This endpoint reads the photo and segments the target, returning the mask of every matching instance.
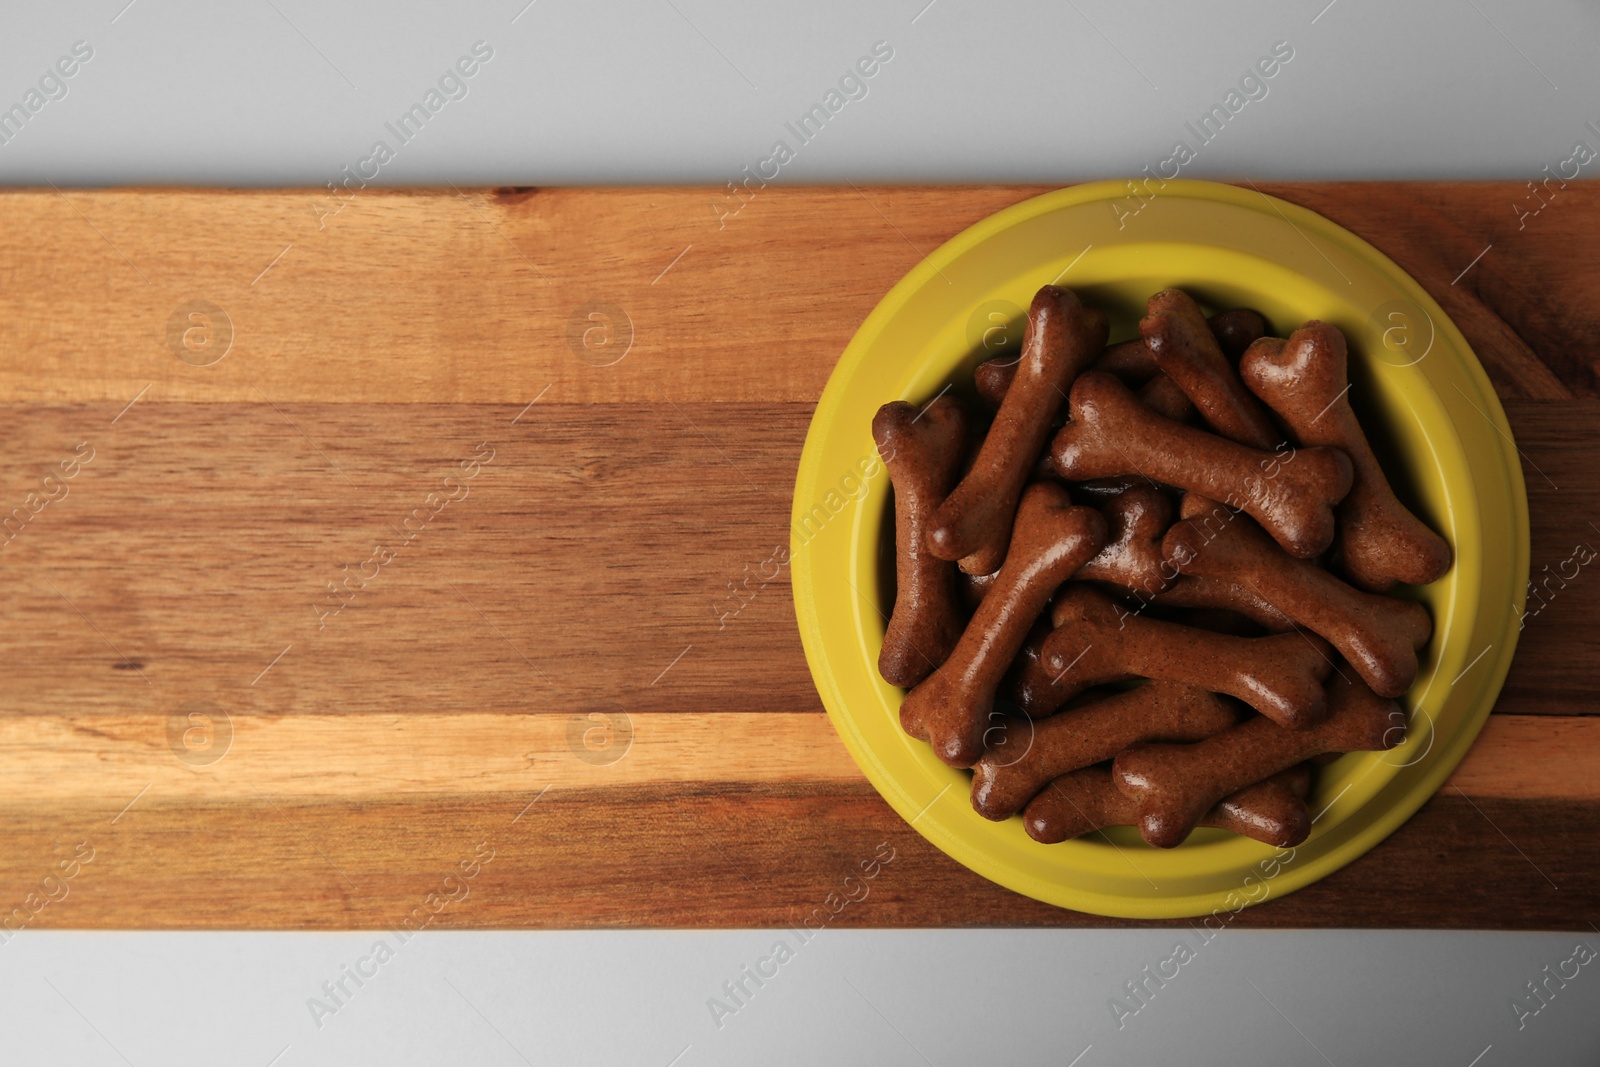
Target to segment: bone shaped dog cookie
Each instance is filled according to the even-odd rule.
[[[1168,289],[1149,297],[1146,316],[1140,323],[1140,332],[1157,366],[1184,391],[1209,425],[1224,436],[1251,447],[1270,451],[1282,439],[1255,398],[1246,390],[1193,299],[1179,289]]]
[[[1053,844],[1111,826],[1136,825],[1139,812],[1139,801],[1117,789],[1111,769],[1091,767],[1055,779],[1028,804],[1023,813],[1025,829],[1031,838],[1044,844]],[[1304,800],[1310,785],[1310,769],[1301,764],[1223,798],[1197,824],[1230,831],[1282,848],[1297,846],[1310,834],[1311,818]]]
[[[1139,337],[1108,346],[1100,357],[1095,360],[1091,368],[1096,371],[1113,374],[1129,386],[1144,384],[1161,371],[1141,336]]]
[[[927,676],[949,654],[960,634],[964,620],[958,606],[954,565],[931,555],[924,543],[928,519],[956,482],[967,438],[967,418],[959,403],[945,395],[921,410],[903,401],[882,406],[873,419],[873,434],[893,486],[896,558],[896,597],[878,661],[880,674],[891,684],[909,688]]]
[[[1194,407],[1189,398],[1171,378],[1158,370],[1150,363],[1150,373],[1140,375],[1136,371],[1119,376],[1138,379],[1140,399],[1154,411],[1174,421],[1184,421],[1193,413]],[[974,385],[981,398],[996,408],[1000,405],[1016,373],[1018,356],[994,358],[979,364],[974,370]],[[1133,365],[1135,361],[1116,359],[1111,356],[1119,346],[1113,346],[1093,365],[1098,368],[1107,363],[1111,368],[1125,368]],[[1123,343],[1137,348],[1146,363],[1150,360],[1141,340]]]
[[[1308,837],[1313,825],[1313,818],[1305,805],[1312,778],[1312,762],[1297,765],[1222,799],[1200,822],[1200,826],[1224,829],[1282,848],[1298,845]]]
[[[1004,680],[1000,692],[1019,706],[1029,719],[1038,720],[1053,714],[1076,695],[1075,691],[1059,685],[1055,674],[1046,670],[1041,661],[1042,647],[1052,629],[1047,617],[1037,621],[1024,642]]]
[[[1330,641],[1380,697],[1398,697],[1410,687],[1418,671],[1417,652],[1431,637],[1432,623],[1426,608],[1415,602],[1359,591],[1329,572],[1285,553],[1248,518],[1241,516],[1217,529],[1208,528],[1191,519],[1177,522],[1163,539],[1163,554],[1182,573],[1237,583],[1286,614],[1298,624]]]
[[[1077,707],[1031,725],[1031,739],[1022,755],[1016,756],[1011,745],[992,748],[974,765],[971,798],[974,809],[987,818],[1000,821],[1020,811],[1048,782],[1064,774],[1109,759],[1132,744],[1143,741],[1197,741],[1226,729],[1238,722],[1238,714],[1224,699],[1204,690],[1178,683],[1155,681]],[[1022,718],[1005,722],[1004,737],[1008,740],[1030,738],[1030,724]]]
[[[1220,799],[1299,763],[1325,753],[1388,750],[1405,738],[1405,715],[1398,705],[1375,695],[1362,682],[1338,676],[1330,686],[1328,718],[1307,730],[1287,730],[1266,718],[1252,718],[1220,734],[1193,744],[1135,745],[1117,756],[1113,771],[1118,787],[1138,800],[1138,827],[1147,843],[1163,849],[1176,846]]]
[[[1183,389],[1166,373],[1159,373],[1139,388],[1138,396],[1142,403],[1156,413],[1175,422],[1183,422],[1189,419],[1196,409]]]
[[[1158,371],[1140,386],[1138,395],[1141,401],[1159,414],[1174,421],[1185,421],[1194,411],[1193,404],[1179,386],[1168,376]],[[978,364],[974,371],[974,380],[979,396],[996,407],[1001,403],[1015,373],[1016,360],[997,358]]]
[[[1236,582],[1190,574],[1181,575],[1166,588],[1147,598],[1155,604],[1178,608],[1231,611],[1247,618],[1272,633],[1283,633],[1294,629],[1294,622],[1275,606]]]
[[[1225,354],[1232,363],[1237,363],[1249,346],[1267,333],[1267,325],[1261,313],[1249,308],[1237,308],[1209,317],[1206,323]]]
[[[997,570],[1005,556],[1017,502],[1052,427],[1052,421],[1067,387],[1104,345],[1108,323],[1103,312],[1085,307],[1070,290],[1045,285],[1034,298],[1015,379],[1007,391],[971,469],[938,508],[928,528],[926,545],[938,559],[956,560],[967,573],[986,574]]]
[[[1114,374],[1129,385],[1138,385],[1150,380],[1161,371],[1156,359],[1142,336],[1110,346],[1093,365],[1092,369]],[[1241,308],[1222,312],[1207,319],[1206,323],[1221,349],[1231,362],[1237,362],[1251,343],[1266,334],[1266,322],[1260,314],[1250,309]]]
[[[1016,355],[1007,355],[994,357],[979,364],[974,369],[973,376],[975,389],[983,400],[996,407],[1001,404],[1015,376],[1020,357]]]
[[[1100,506],[1108,525],[1108,539],[1102,550],[1076,573],[1077,579],[1113,582],[1147,596],[1169,586],[1176,572],[1165,566],[1160,542],[1174,518],[1172,504],[1165,492],[1148,485],[1130,487]]]
[[[937,757],[952,766],[969,767],[984,753],[982,737],[996,690],[1032,626],[1059,585],[1093,555],[1105,541],[1105,520],[1096,510],[1072,505],[1065,487],[1040,482],[1027,488],[1017,509],[1012,545],[998,576],[946,660],[903,699],[900,715],[902,726],[913,737],[930,742]]]
[[[1310,446],[1284,455],[1261,451],[1155,415],[1113,376],[1091,371],[1079,376],[1070,393],[1070,419],[1051,443],[1051,461],[1057,474],[1069,480],[1093,479],[1134,473],[1240,507],[1257,519],[1289,553],[1305,559],[1327,550],[1335,534],[1334,506],[1349,492],[1352,478],[1351,462],[1339,449]]]
[[[975,610],[993,584],[998,572],[986,575],[970,575],[956,568],[956,580],[961,599],[969,611]]]
[[[1161,541],[1172,520],[1172,504],[1166,494],[1146,484],[1116,486],[1114,492],[1108,488],[1103,502],[1097,505],[1108,522],[1108,540],[1099,553],[1078,571],[1078,578],[1115,582],[1136,590],[1160,590],[1177,578],[1175,570],[1169,575],[1161,550]],[[972,609],[982,601],[997,575],[974,575],[959,571],[957,581],[963,601]],[[1030,644],[1025,644],[1022,655],[1027,656]],[[1101,496],[1097,486],[1090,495]]]
[[[1252,638],[1221,634],[1132,614],[1089,585],[1071,585],[1058,594],[1051,611],[1056,628],[1042,646],[1043,667],[1061,674],[1061,687],[1075,686],[1079,692],[1090,685],[1136,677],[1177,681],[1238,698],[1287,727],[1300,729],[1321,720],[1327,707],[1322,683],[1333,666],[1326,643],[1314,636],[1291,633]]]
[[[1244,383],[1288,424],[1299,445],[1330,445],[1342,449],[1350,457],[1355,471],[1353,487],[1337,509],[1338,531],[1337,551],[1343,570],[1357,586],[1380,593],[1399,582],[1423,586],[1439,578],[1449,569],[1453,556],[1449,545],[1398,501],[1348,400],[1347,350],[1344,334],[1330,324],[1314,321],[1303,326],[1287,340],[1263,339],[1252,345],[1239,366]]]
[[[1177,576],[1167,588],[1146,599],[1166,607],[1206,611],[1227,611],[1245,617],[1269,632],[1280,633],[1295,629],[1295,623],[1287,615],[1252,591],[1232,580],[1191,575]],[[1193,521],[1206,532],[1219,530],[1237,518],[1237,514],[1214,501],[1191,492],[1182,497],[1179,509],[1179,518]],[[1163,558],[1163,574],[1177,575],[1177,568]]]

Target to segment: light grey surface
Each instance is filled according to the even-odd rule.
[[[423,5],[272,0],[100,0],[60,5],[10,5],[0,35],[0,109],[19,102],[79,40],[94,51],[0,147],[0,184],[323,184],[344,179],[383,140],[395,154],[372,179],[381,184],[725,182],[789,147],[778,181],[1064,181],[1135,173],[1169,158],[1180,139],[1196,151],[1185,177],[1533,177],[1569,158],[1578,140],[1600,148],[1600,14],[1592,4],[1514,5],[1504,0],[1388,5],[1369,0],[1130,6],[1099,0],[1001,5],[959,0],[751,5],[695,0],[602,4],[549,0]],[[772,948],[773,932],[424,935],[406,945],[318,1027],[307,1001],[369,951],[375,935],[23,933],[0,947],[0,1062],[77,1064],[588,1063],[1044,1063],[1082,1067],[1116,1063],[1433,1064],[1600,1063],[1600,962],[1587,965],[1519,1028],[1515,999],[1597,935],[1229,932],[1208,944],[1182,924],[1171,931],[823,932],[718,1029],[706,1001]],[[480,40],[494,53],[407,143],[387,129]],[[1188,129],[1280,41],[1294,53],[1210,141]],[[807,142],[789,128],[881,40],[893,53]],[[1119,1029],[1111,1003],[1182,940],[1197,954]]]
[[[1600,10],[1593,4],[1458,0],[1397,5],[1368,0],[1121,5],[1102,0],[992,4],[958,0],[741,5],[715,0],[644,0],[608,4],[561,0],[482,0],[444,5],[248,0],[222,5],[186,0],[101,0],[63,5],[9,5],[0,39],[0,107],[18,100],[75,41],[86,41],[95,55],[0,153],[0,182],[326,184],[386,138],[397,157],[379,172],[380,183],[725,182],[770,156],[778,139],[795,151],[781,181],[1060,181],[1129,174],[1168,158],[1180,137],[1199,149],[1185,176],[1530,178],[1568,158],[1577,139],[1600,144],[1585,122],[1600,122]],[[384,130],[479,39],[495,54],[407,145]],[[1208,144],[1185,131],[1281,40],[1295,55]],[[894,55],[806,145],[787,128],[881,40]]]
[[[793,932],[422,933],[403,945],[393,934],[192,934],[24,932],[0,949],[0,1001],[6,1063],[232,1065],[640,1064],[646,1067],[822,1063],[887,1065],[1042,1064],[1071,1067],[1135,1064],[1475,1067],[1592,1065],[1600,1061],[1600,959],[1565,966],[1571,980],[1552,980],[1538,1013],[1518,1015],[1513,999],[1539,1005],[1524,985],[1562,967],[1580,941],[1600,949],[1597,936],[1349,932],[1322,935],[1224,930],[1207,943],[1191,928],[1170,931],[819,931],[804,945]],[[723,987],[766,958],[781,937],[794,957],[763,966],[770,975],[738,1007]],[[359,987],[349,978],[337,1003],[321,987],[357,965],[372,975]],[[397,949],[388,962],[360,964],[380,936]],[[1158,970],[1181,940],[1194,955],[1186,962]],[[1125,988],[1152,968],[1142,1006]],[[714,1012],[713,998],[737,1010]]]

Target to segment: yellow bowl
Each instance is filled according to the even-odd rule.
[[[1315,213],[1253,191],[1205,182],[1173,181],[1133,196],[1127,183],[1095,183],[1049,193],[1001,211],[946,242],[895,286],[862,324],[833,373],[816,410],[801,458],[792,515],[791,566],[799,626],[811,671],[834,726],[875,789],[920,833],[952,858],[1001,885],[1055,905],[1103,915],[1146,919],[1230,913],[1309,884],[1357,858],[1398,827],[1440,787],[1477,735],[1504,681],[1517,639],[1528,570],[1528,513],[1518,456],[1506,420],[1486,375],[1461,334],[1421,286],[1370,245]],[[1033,292],[1048,282],[1069,286],[1111,316],[1113,340],[1133,335],[1148,294],[1176,285],[1210,308],[1258,308],[1280,334],[1313,317],[1338,325],[1350,340],[1352,400],[1397,491],[1455,547],[1456,565],[1436,584],[1408,592],[1428,605],[1436,624],[1417,681],[1402,702],[1410,715],[1409,739],[1393,752],[1348,754],[1321,771],[1311,804],[1317,820],[1307,842],[1286,851],[1218,831],[1200,830],[1176,850],[1152,850],[1125,828],[1051,846],[1028,839],[1020,818],[990,823],[969,807],[969,772],[950,768],[898,727],[901,693],[875,672],[888,612],[890,495],[869,428],[875,410],[890,400],[926,401],[947,387],[969,392],[971,368],[1007,341],[1015,341]]]

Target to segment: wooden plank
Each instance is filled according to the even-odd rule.
[[[142,400],[112,425],[119,406],[0,405],[13,434],[0,498],[19,507],[80,440],[96,450],[59,499],[28,520],[0,550],[8,607],[0,616],[0,657],[12,682],[0,695],[0,711],[23,714],[73,714],[88,709],[164,716],[190,700],[212,700],[233,713],[580,710],[620,700],[632,711],[820,708],[800,646],[785,568],[770,582],[743,583],[788,542],[788,505],[810,410],[800,404],[756,409],[740,405],[537,406],[512,424],[522,405],[176,404]],[[458,465],[486,441],[493,455],[468,479]],[[427,501],[435,493],[460,497],[435,513]],[[378,544],[394,555],[379,567]]]
[[[2,908],[21,907],[61,859],[92,852],[58,901],[31,909],[15,921],[38,927],[375,929],[424,920],[437,927],[777,926],[804,920],[876,854],[892,855],[860,905],[843,908],[831,926],[1144,925],[1056,909],[991,884],[932,848],[863,783],[630,789],[600,805],[592,794],[550,794],[525,812],[521,796],[300,804],[274,798],[228,803],[142,801],[111,825],[104,809],[88,819],[38,807],[29,818],[7,818]],[[1600,806],[1556,800],[1467,800],[1446,791],[1367,856],[1316,884],[1232,917],[1227,926],[1301,927],[1310,925],[1573,929],[1600,904],[1600,851],[1574,845],[1600,836]],[[460,865],[490,852],[493,858],[467,883]]]
[[[1548,799],[1600,802],[1600,779],[1593,770],[1600,762],[1600,719],[1562,716],[1534,716],[1499,714],[1492,715],[1465,758],[1443,787],[1471,797],[1515,800]]]
[[[0,395],[17,400],[104,400],[122,404],[148,384],[152,400],[310,401],[527,403],[548,386],[543,403],[754,401],[814,402],[847,339],[888,287],[945,237],[1026,195],[1026,189],[773,190],[719,228],[706,189],[363,192],[334,218],[319,220],[322,196],[314,192],[2,192],[0,211],[14,231],[33,236],[0,248],[0,276],[31,281],[8,289],[9,314],[0,321],[0,352],[29,354],[0,369]],[[170,318],[198,299],[220,306],[233,328],[233,350],[213,366],[194,368],[175,356],[166,337]],[[616,346],[582,345],[593,310],[607,310],[617,337],[633,337],[624,359],[608,366]]]
[[[0,247],[0,277],[8,278],[0,351],[15,355],[0,370],[0,395],[15,400],[127,400],[148,385],[150,399],[273,401],[487,402],[524,404],[548,385],[547,403],[672,400],[813,402],[846,341],[883,293],[928,251],[975,221],[1048,187],[765,188],[736,216],[719,220],[706,189],[363,191],[331,218],[318,191],[0,191],[0,212],[24,239]],[[1570,343],[1600,327],[1600,265],[1573,253],[1569,237],[1600,219],[1597,182],[1570,182],[1555,203],[1519,230],[1512,205],[1527,199],[1524,184],[1502,183],[1276,183],[1262,189],[1315,209],[1367,238],[1421,281],[1466,332],[1503,395],[1546,399],[1596,395],[1596,356]],[[222,307],[234,329],[233,350],[220,363],[197,369],[178,359],[168,344],[168,319],[197,299]],[[634,340],[623,361],[601,368],[613,350],[573,352],[568,329],[590,329],[589,311],[601,305],[621,310]],[[1489,244],[1493,248],[1455,285],[1456,276]]]
[[[1529,501],[1531,536],[1530,588],[1516,655],[1497,709],[1561,715],[1600,713],[1600,463],[1600,402],[1589,400],[1550,402],[1507,400],[1507,414],[1521,454]]]
[[[0,716],[0,791],[8,800],[0,812],[41,806],[114,812],[138,795],[141,803],[249,801],[268,796],[288,801],[384,799],[412,795],[480,795],[487,806],[520,802],[548,791],[603,793],[677,783],[688,787],[860,783],[862,776],[824,714],[812,712],[713,712],[629,713],[619,706],[607,712],[526,715],[416,712],[399,714],[243,716],[170,722],[148,715]],[[1446,787],[1477,799],[1600,801],[1600,719],[1574,717],[1495,715]]]
[[[861,781],[860,774],[824,715],[817,713],[629,713],[618,706],[613,711],[565,714],[408,713],[363,715],[234,716],[220,726],[196,720],[189,740],[169,735],[167,720],[148,716],[0,717],[0,791],[24,803],[66,804],[90,794],[117,808],[147,787],[149,799],[170,802],[272,797],[300,801],[316,798],[380,798],[395,795],[482,795],[486,804],[523,804],[543,791],[611,791],[639,786]]]

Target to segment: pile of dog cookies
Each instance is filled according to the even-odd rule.
[[[1051,844],[1111,826],[1132,825],[1155,847],[1176,847],[1198,826],[1220,827],[1286,848],[1305,840],[1313,823],[1306,804],[1314,765],[1350,751],[1391,749],[1405,738],[1405,716],[1395,700],[1412,685],[1433,624],[1423,605],[1388,594],[1396,585],[1427,585],[1450,569],[1451,548],[1396,498],[1349,403],[1346,342],[1338,328],[1313,320],[1284,338],[1268,336],[1261,315],[1241,308],[1207,318],[1191,296],[1173,288],[1150,296],[1138,338],[1107,348],[1108,319],[1067,289],[1046,285],[1031,302],[1021,353],[977,366],[973,385],[992,417],[980,434],[981,415],[947,394],[924,406],[887,403],[873,419],[873,433],[893,485],[896,593],[879,661],[882,677],[905,690],[900,724],[950,766],[972,769],[972,805],[990,820],[1022,814],[1030,837]],[[1020,716],[997,710],[997,698],[1015,704]]]

